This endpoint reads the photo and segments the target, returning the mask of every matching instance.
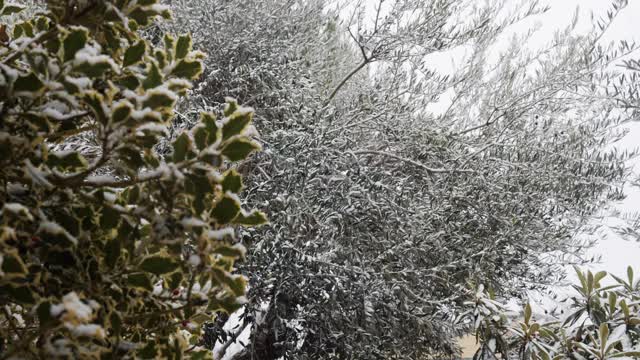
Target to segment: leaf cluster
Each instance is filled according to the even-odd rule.
[[[244,258],[246,250],[236,239],[236,227],[267,222],[263,213],[246,209],[239,197],[244,185],[235,165],[260,149],[252,124],[253,111],[229,98],[220,120],[210,112],[200,112],[196,126],[175,136],[167,153],[158,152],[158,143],[167,137],[178,99],[185,96],[203,70],[204,53],[192,49],[191,36],[165,34],[158,45],[140,36],[140,31],[160,18],[169,18],[170,10],[155,0],[132,1],[126,0],[77,2],[50,0],[46,10],[12,24],[3,24],[0,51],[0,272],[0,358],[183,358],[210,358],[210,352],[199,346],[203,323],[214,319],[221,312],[232,313],[245,302],[246,277],[235,272],[235,262]],[[7,15],[20,11],[22,7],[0,1],[0,14]]]

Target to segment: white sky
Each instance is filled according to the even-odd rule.
[[[543,0],[543,4],[548,4],[551,8],[548,12],[524,24],[516,25],[516,31],[524,31],[538,22],[542,27],[533,41],[539,41],[540,47],[550,40],[555,30],[563,28],[570,24],[577,7],[579,12],[579,21],[576,31],[589,31],[591,24],[591,12],[595,13],[595,18],[606,16],[606,12],[611,6],[611,0]],[[601,262],[589,266],[593,270],[597,271],[604,270],[626,279],[626,268],[630,265],[634,267],[636,275],[640,273],[640,242],[629,241],[623,239],[612,231],[603,231],[596,246],[589,253],[601,257]],[[633,23],[640,21],[640,0],[629,0],[629,4],[616,19],[603,38],[603,42],[624,40],[640,42],[640,26]],[[623,213],[640,213],[640,188],[626,187],[627,198],[621,202],[612,206]],[[618,149],[632,149],[640,147],[640,122],[628,124],[629,133],[624,139],[615,145]],[[557,303],[544,295],[530,294],[534,303],[534,311],[539,312],[543,308],[552,309]],[[636,173],[640,173],[640,159],[636,159],[631,163]],[[578,280],[572,269],[568,268],[569,279]],[[561,288],[556,288],[556,292],[563,294],[567,289]],[[605,224],[615,224],[616,220],[607,220]],[[447,64],[447,59],[441,58],[437,60]],[[538,44],[530,43],[526,45],[535,48]],[[516,309],[520,306],[515,303],[511,305]],[[640,58],[639,54],[634,58]]]
[[[620,275],[624,274],[628,265],[633,266],[638,273],[640,269],[640,243],[624,240],[610,231],[605,238],[601,239],[592,252],[602,256],[602,263],[593,265],[592,268]],[[580,6],[581,21],[578,26],[584,30],[589,22],[590,10],[598,14],[605,14],[610,5],[610,1],[602,0],[546,0],[552,8],[542,21],[545,28],[551,28],[565,25],[570,22],[572,13],[576,6]],[[640,41],[640,27],[636,24],[640,17],[640,0],[629,0],[629,4],[615,21],[603,40],[608,41],[616,41],[621,39]],[[629,213],[640,212],[640,189],[634,188],[627,188],[627,199],[614,206],[621,211]],[[632,149],[640,146],[640,123],[633,123],[628,126],[630,131],[626,138],[616,145],[619,149]],[[640,172],[640,162],[634,161],[635,172]]]
[[[591,12],[595,14],[595,19],[606,16],[607,10],[611,9],[611,0],[543,0],[542,4],[548,4],[551,8],[548,12],[513,26],[509,31],[518,32],[523,32],[535,25],[540,25],[540,29],[527,45],[532,49],[543,46],[551,40],[554,32],[569,25],[573,19],[574,13],[578,8],[579,19],[576,31],[583,32],[591,29]],[[591,253],[595,255],[600,255],[602,262],[590,267],[595,270],[606,270],[617,275],[625,274],[627,265],[632,265],[640,274],[640,242],[634,242],[623,239],[612,231],[603,233],[598,243]],[[629,0],[629,4],[615,20],[602,40],[605,44],[612,41],[626,40],[640,42],[640,27],[633,23],[640,21],[640,0]],[[640,213],[640,189],[628,187],[626,190],[628,198],[618,204],[613,207],[624,213]],[[463,58],[463,48],[461,53],[436,54],[428,59],[441,71],[454,72],[456,67],[453,63],[455,58]],[[632,149],[640,146],[640,123],[632,123],[627,126],[631,132],[615,146],[619,149]],[[436,112],[447,107],[450,100],[444,97],[436,103],[429,105],[432,111]],[[640,159],[633,162],[635,171],[640,173]],[[614,221],[608,221],[607,224],[614,224]],[[573,270],[569,270],[569,275],[572,276]]]
[[[564,28],[570,24],[577,7],[579,14],[579,19],[576,31],[588,31],[591,27],[591,12],[594,12],[596,19],[606,16],[606,11],[611,8],[611,0],[543,0],[542,4],[548,4],[551,8],[548,12],[520,24],[515,25],[512,30],[516,32],[525,31],[538,23],[541,27],[537,34],[527,46],[533,48],[541,46],[550,41],[555,30]],[[623,239],[612,231],[604,232],[595,248],[591,252],[595,255],[600,255],[602,262],[591,266],[594,270],[606,270],[617,275],[625,274],[627,265],[632,265],[640,274],[640,242],[634,242]],[[616,19],[603,38],[603,42],[626,40],[640,42],[640,27],[633,23],[640,21],[640,0],[629,0],[629,4]],[[627,192],[628,198],[614,207],[622,212],[629,213],[640,212],[640,189],[628,187]],[[632,149],[640,146],[640,123],[633,123],[628,126],[630,130],[629,135],[615,146],[620,149]],[[438,64],[438,68],[449,67],[454,68],[448,55],[444,56],[439,55],[430,60]],[[640,172],[640,161],[636,160],[635,172]],[[444,105],[440,103],[433,104],[434,109]],[[572,275],[573,269],[568,272]],[[446,99],[441,100],[446,103]]]

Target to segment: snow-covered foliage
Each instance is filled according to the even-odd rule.
[[[244,305],[246,277],[235,272],[235,261],[244,257],[246,249],[234,238],[241,225],[256,226],[266,221],[262,212],[245,210],[239,195],[244,185],[236,164],[260,148],[254,138],[253,111],[228,98],[220,121],[213,113],[201,112],[193,129],[176,134],[165,156],[156,150],[175,114],[174,106],[189,90],[202,71],[204,53],[192,49],[191,37],[165,34],[159,44],[141,38],[139,31],[171,13],[155,0],[81,1],[49,0],[46,10],[0,25],[0,314],[0,357],[4,359],[53,358],[95,359],[110,358],[211,358],[211,352],[200,345],[202,323],[215,319],[219,312],[231,313]],[[12,16],[23,7],[0,0],[0,16]],[[77,141],[81,135],[88,143]]]
[[[559,264],[567,259],[578,262],[586,245],[573,237],[604,202],[621,197],[620,184],[627,172],[623,161],[631,155],[607,151],[606,146],[620,135],[618,125],[625,120],[604,90],[614,77],[604,58],[610,49],[598,45],[599,31],[583,36],[573,35],[571,28],[559,33],[549,45],[535,51],[524,47],[532,33],[514,37],[505,49],[495,46],[506,39],[512,24],[542,11],[533,0],[510,12],[504,1],[379,1],[380,11],[361,8],[373,2],[348,2],[353,7],[315,0],[237,1],[172,0],[177,21],[171,26],[191,31],[198,48],[210,49],[206,71],[175,126],[192,126],[191,106],[203,104],[217,108],[227,93],[258,109],[256,122],[265,150],[241,169],[248,172],[246,200],[267,210],[272,226],[242,233],[242,240],[250,246],[244,269],[250,274],[249,302],[241,320],[251,322],[250,343],[232,359],[320,358],[415,359],[455,352],[455,336],[468,328],[455,320],[468,306],[469,282],[484,284],[503,296],[520,295],[525,288],[555,283],[564,276]],[[430,56],[464,49],[454,74],[445,74],[430,64]],[[237,340],[233,334],[224,334],[223,322],[208,325],[213,343]],[[429,111],[436,103],[445,105],[441,111]]]
[[[494,359],[499,354],[502,359],[534,360],[587,359],[605,360],[622,358],[627,359],[640,357],[640,279],[634,276],[632,268],[628,267],[626,280],[612,275],[617,284],[606,286],[600,285],[608,277],[606,272],[593,273],[575,268],[580,283],[573,285],[574,293],[566,300],[570,302],[570,312],[561,318],[544,321],[535,317],[529,304],[526,305],[522,314],[516,318],[505,316],[503,305],[494,300],[494,296],[480,289],[475,298],[474,311],[469,314],[474,323],[474,331],[481,346],[473,359]]]

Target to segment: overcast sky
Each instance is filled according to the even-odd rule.
[[[591,266],[600,270],[606,270],[615,274],[624,274],[626,267],[631,264],[640,273],[640,243],[624,240],[610,232],[606,238],[602,239],[592,252],[601,255],[603,263]],[[582,21],[579,26],[584,29],[589,25],[590,11],[594,11],[597,14],[604,14],[609,7],[610,2],[605,0],[547,0],[552,7],[550,12],[544,16],[543,23],[545,27],[551,28],[567,24],[571,20],[570,15],[575,7],[579,5]],[[640,27],[637,23],[640,19],[640,0],[629,0],[629,5],[615,21],[604,39],[606,41],[615,41],[623,39],[640,41]],[[616,206],[619,210],[629,213],[640,212],[640,190],[635,188],[627,188],[628,198]],[[626,138],[616,146],[621,149],[630,149],[640,146],[640,124],[635,123],[629,125],[630,131]],[[640,166],[635,166],[636,171],[640,170]],[[640,162],[634,161],[634,165]]]
[[[526,45],[532,48],[542,46],[550,40],[555,30],[563,28],[570,24],[577,7],[579,14],[579,21],[576,31],[588,31],[591,27],[591,12],[594,12],[596,18],[605,17],[607,10],[611,8],[611,1],[607,0],[542,0],[552,8],[546,13],[536,17],[526,23],[516,26],[517,30],[524,31],[538,22],[542,27],[533,41],[540,44],[530,43]],[[640,274],[640,243],[627,241],[618,236],[613,231],[603,232],[601,239],[592,252],[602,257],[602,263],[593,265],[592,269],[605,270],[615,274],[624,274],[628,265],[632,265]],[[603,38],[603,42],[617,41],[625,39],[640,42],[640,27],[637,23],[640,19],[640,0],[629,0],[629,4],[616,19]],[[634,188],[627,188],[627,199],[619,204],[615,204],[615,208],[626,213],[640,212],[640,189]],[[640,123],[634,123],[627,126],[630,130],[629,135],[615,146],[620,149],[629,149],[640,147]],[[635,165],[636,172],[640,172],[640,161],[634,161]],[[433,59],[437,61],[442,61],[445,59]],[[607,223],[613,224],[614,220]]]

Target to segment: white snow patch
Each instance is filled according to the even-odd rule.
[[[71,84],[72,84],[82,90],[83,89],[89,88],[91,85],[91,81],[89,78],[85,77],[81,77],[77,78],[75,77],[65,76],[65,81]]]
[[[94,324],[88,324],[74,325],[67,323],[64,325],[71,330],[72,334],[76,337],[88,337],[101,339],[105,338],[106,334],[104,330],[101,326]]]
[[[86,181],[97,185],[104,185],[112,183],[116,181],[117,180],[113,177],[108,175],[97,175],[93,176],[86,177]]]
[[[201,257],[195,254],[193,254],[189,256],[188,261],[189,265],[190,265],[193,267],[197,267],[201,262]]]
[[[233,238],[235,237],[235,233],[233,228],[222,228],[224,229],[215,230],[211,230],[205,233],[205,236],[210,240],[222,240],[226,237],[230,237]]]
[[[1,212],[0,213],[4,213],[6,211],[19,215],[26,215],[29,220],[33,220],[33,218],[29,211],[29,209],[21,204],[17,203],[5,203]]]

